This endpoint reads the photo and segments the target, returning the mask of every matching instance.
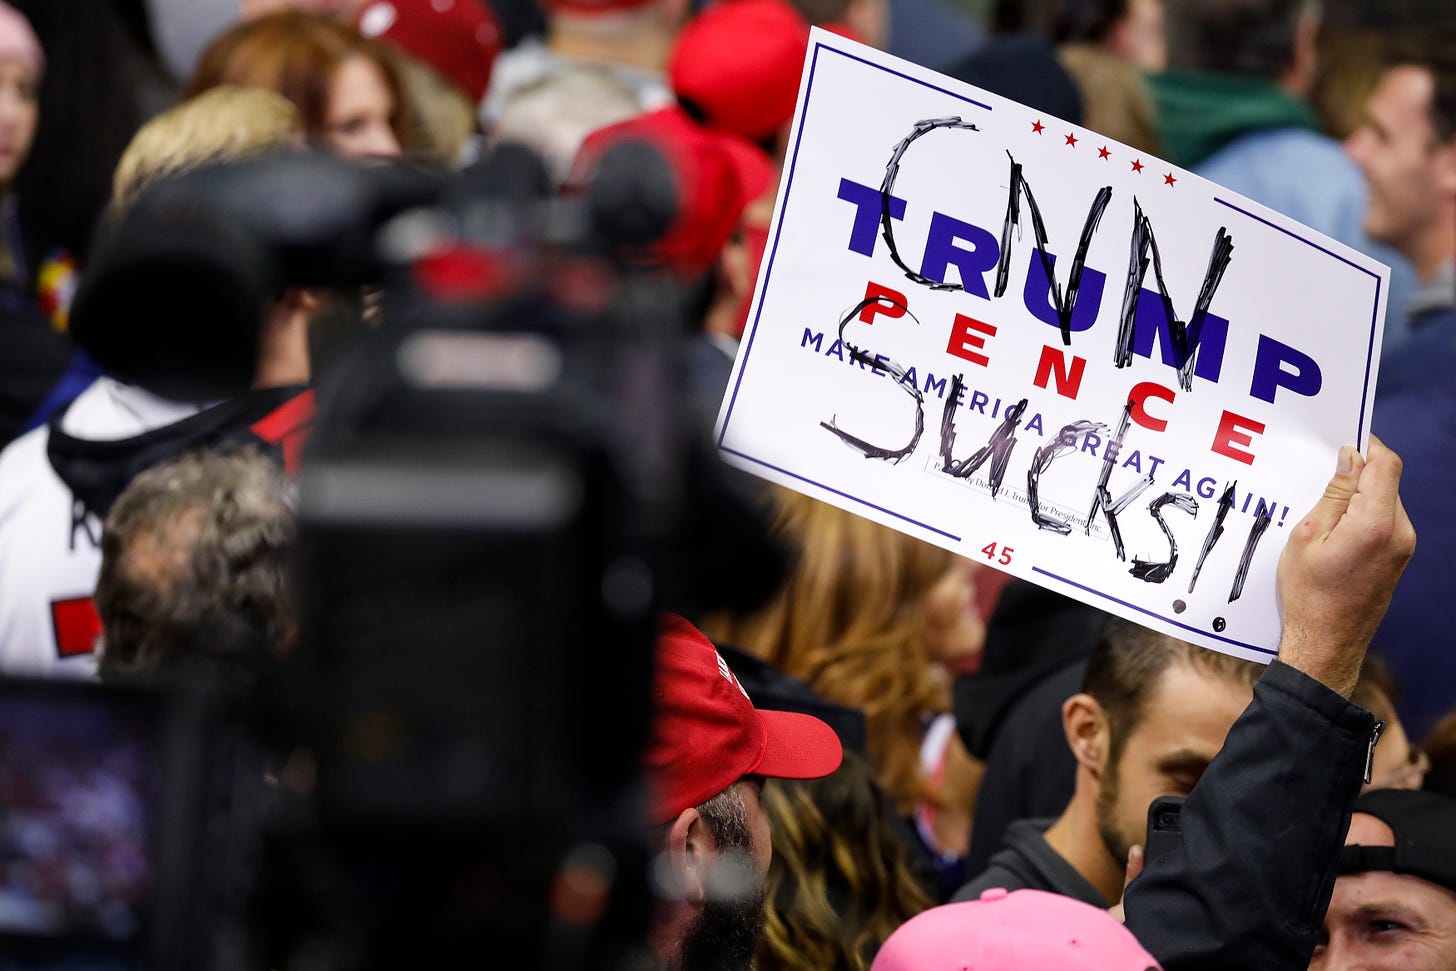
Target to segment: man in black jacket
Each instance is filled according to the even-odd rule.
[[[1346,445],[1324,496],[1294,529],[1277,569],[1283,625],[1279,655],[1254,688],[1254,699],[1182,807],[1182,844],[1150,864],[1123,892],[1127,925],[1167,971],[1214,968],[1304,971],[1313,953],[1335,882],[1340,852],[1379,732],[1372,714],[1349,703],[1371,640],[1415,545],[1415,533],[1398,495],[1401,460],[1372,436],[1366,461]]]
[[[1315,949],[1336,876],[1340,848],[1380,733],[1374,717],[1349,702],[1371,639],[1414,548],[1415,534],[1399,498],[1400,460],[1372,436],[1368,461],[1346,446],[1324,496],[1292,532],[1277,570],[1283,625],[1279,655],[1253,688],[1253,698],[1188,796],[1182,812],[1182,842],[1147,866],[1126,888],[1122,899],[1128,926],[1167,971],[1221,968],[1304,971]]]
[[[990,858],[987,869],[957,893],[957,900],[975,900],[988,888],[1035,889],[1066,895],[1099,907],[1109,907],[1121,897],[1129,848],[1142,842],[1149,803],[1160,795],[1186,796],[1221,749],[1232,725],[1251,701],[1253,685],[1263,671],[1263,665],[1208,651],[1120,619],[1107,625],[1086,666],[1082,690],[1061,704],[1065,740],[1075,761],[1074,793],[1058,819],[1023,819],[1007,828],[1001,849]]]

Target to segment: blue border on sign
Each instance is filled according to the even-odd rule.
[[[796,125],[797,132],[784,189],[783,203],[763,272],[763,294],[767,293],[788,208],[809,105],[821,50],[836,54],[989,111],[992,107],[965,96],[830,46],[822,42],[815,42],[801,112]],[[740,451],[726,447],[724,441],[755,340],[764,301],[760,300],[748,329],[741,368],[734,384],[717,442],[720,449],[739,458],[818,488],[959,543],[962,537]],[[1364,435],[1365,399],[1369,389],[1375,337],[1378,330],[1378,314],[1381,280],[1377,274],[1335,253],[1316,242],[1269,221],[1226,200],[1216,197],[1214,201],[1294,238],[1372,277],[1376,287],[1357,435],[1357,442]],[[1277,656],[1277,651],[1229,638],[1178,621],[1034,566],[1033,572],[1184,630],[1271,657]]]
[[[988,111],[994,110],[990,106],[965,96],[830,46],[822,42],[815,42],[801,113],[797,121],[797,134],[784,187],[783,203],[764,270],[762,291],[765,295],[770,282],[783,224],[792,195],[792,187],[820,51],[827,51],[915,83]],[[753,463],[775,471],[958,542],[962,538],[950,532],[922,522],[744,453],[728,448],[723,444],[756,335],[764,301],[760,300],[747,335],[742,364],[734,385],[717,443],[721,450]]]
[[[1174,626],[1206,637],[1273,657],[1277,657],[1278,651],[1269,649],[1230,638],[1174,620],[1135,604],[1116,598],[1096,589],[1057,575],[1034,565],[1032,571],[1143,614],[1161,620]]]
[[[1306,244],[1327,255],[1373,278],[1375,282],[1375,289],[1370,336],[1367,346],[1367,352],[1356,441],[1361,441],[1364,436],[1365,412],[1371,378],[1374,344],[1378,328],[1379,302],[1382,282],[1379,275],[1366,268],[1291,230],[1273,223],[1235,204],[1214,196],[1214,201]]]

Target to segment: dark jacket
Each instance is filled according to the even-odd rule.
[[[299,455],[313,417],[314,395],[301,385],[255,390],[203,410],[190,417],[131,438],[99,441],[73,437],[62,430],[64,412],[53,419],[46,453],[56,473],[88,510],[103,518],[114,501],[139,472],[190,449],[215,449],[252,446],[272,452],[291,474],[296,474]]]
[[[1239,969],[1305,971],[1314,950],[1334,884],[1339,854],[1373,746],[1374,717],[1295,668],[1274,661],[1256,685],[1253,700],[1232,728],[1223,747],[1182,806],[1182,843],[1157,859],[1128,887],[1124,900],[1127,926],[1168,971]],[[957,900],[974,899],[987,887],[1032,888],[1068,895],[1098,906],[1108,905],[1042,838],[1050,820],[1020,821],[1008,829],[1003,850],[992,857],[989,871],[957,893]]]
[[[985,869],[1015,821],[1060,815],[1074,793],[1076,762],[1067,744],[1062,719],[1062,704],[1082,689],[1087,663],[1083,657],[1049,673],[1020,697],[1006,715],[992,745],[975,810],[966,872],[977,873]]]
[[[977,900],[986,889],[999,888],[1010,890],[1033,889],[1070,897],[1100,908],[1112,906],[1081,874],[1045,841],[1045,832],[1056,821],[1052,818],[1022,820],[1012,824],[1007,830],[1000,850],[992,856],[985,871],[962,887],[953,898],[956,902]]]
[[[1456,312],[1447,311],[1448,320],[1431,324],[1401,345],[1398,355],[1413,354],[1426,374],[1407,373],[1412,383],[1403,391],[1384,395],[1385,365],[1373,420],[1373,432],[1404,460],[1400,494],[1410,518],[1420,529],[1419,543],[1371,646],[1387,660],[1401,690],[1396,704],[1405,728],[1412,739],[1421,739],[1456,702],[1456,641],[1451,621],[1451,565],[1456,553],[1456,520],[1451,513],[1452,488],[1456,481],[1451,459],[1456,453]]]
[[[1316,945],[1334,884],[1340,852],[1373,744],[1374,716],[1298,670],[1275,661],[1256,684],[1252,703],[1233,726],[1223,747],[1186,800],[1181,813],[1182,844],[1156,859],[1127,889],[1124,900],[1127,926],[1168,971],[1243,969],[1305,971]]]
[[[953,686],[953,708],[961,738],[971,756],[986,761],[1009,714],[1025,696],[1058,669],[1089,657],[1109,616],[1105,612],[1024,580],[1013,579],[1005,586],[989,620],[980,668],[975,674],[957,677]]]
[[[1451,384],[1456,376],[1456,309],[1437,306],[1412,315],[1410,321],[1410,336],[1382,356],[1376,393],[1380,405],[1401,394],[1422,393]],[[1385,432],[1376,431],[1385,441]]]

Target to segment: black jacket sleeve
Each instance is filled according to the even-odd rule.
[[[1375,718],[1299,670],[1275,661],[1258,682],[1253,701],[1232,728],[1223,748],[1182,807],[1182,844],[1153,863],[1128,887],[1125,896],[1126,925],[1168,971],[1239,969],[1306,971],[1332,892],[1340,850],[1363,779]]]

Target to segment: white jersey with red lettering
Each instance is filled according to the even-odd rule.
[[[0,673],[87,677],[95,675],[95,645],[102,628],[92,600],[101,561],[102,517],[133,476],[147,467],[189,448],[250,444],[296,459],[301,435],[312,417],[312,395],[300,387],[260,390],[217,404],[172,401],[104,376],[84,391],[58,419],[17,439],[0,452]]]

